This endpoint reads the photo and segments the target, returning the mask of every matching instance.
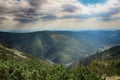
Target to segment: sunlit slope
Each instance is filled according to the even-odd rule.
[[[87,48],[81,41],[81,43],[73,38],[66,35],[60,34],[61,33],[51,32],[36,32],[34,33],[0,33],[0,38],[1,36],[0,40],[1,44],[8,46],[6,47],[14,48],[22,52],[24,52],[28,54],[30,54],[39,58],[45,58],[50,60],[56,63],[64,64],[72,61],[72,62],[78,59],[80,59],[86,56],[88,56],[87,49]]]
[[[44,56],[51,60],[55,62],[56,63],[61,63],[59,64],[65,63],[63,64],[67,63],[80,59],[88,55],[87,53],[87,49],[84,45],[80,43],[76,40],[67,36],[63,35],[57,35],[53,34],[52,36],[51,34],[52,41],[54,42],[51,48],[48,50],[46,55]]]
[[[42,58],[51,60],[53,62],[61,64],[70,63],[90,55],[94,54],[98,51],[99,51],[103,50],[111,46],[115,45],[120,44],[120,31],[77,31],[79,32],[75,31],[38,31],[40,32],[22,33],[14,33],[0,32],[0,43],[10,48],[14,48],[20,51],[31,55],[40,58]]]

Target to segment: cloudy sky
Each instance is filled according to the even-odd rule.
[[[32,31],[36,30],[38,31],[41,30],[85,30],[102,29],[102,30],[120,29],[120,0],[0,0],[0,31],[5,31],[24,30]]]

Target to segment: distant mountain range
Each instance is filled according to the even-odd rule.
[[[73,31],[75,32],[69,31],[42,31],[38,32],[22,33],[16,33],[0,32],[0,44],[1,44],[10,48],[13,48],[25,53],[30,54],[36,57],[41,58],[47,59],[55,63],[61,64],[65,64],[79,60],[86,57],[94,54],[98,51],[103,51],[108,48],[115,45],[119,45],[120,43],[120,31],[99,31],[95,30],[97,31]]]

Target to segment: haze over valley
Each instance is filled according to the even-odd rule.
[[[104,51],[104,50],[109,48],[110,47],[115,46],[120,44],[120,31],[103,31],[96,30],[92,31],[56,31],[41,31],[37,32],[23,33],[14,33],[4,32],[0,32],[0,43],[3,45],[7,46],[7,47],[16,49],[22,52],[24,52],[28,54],[32,55],[39,58],[44,58],[49,60],[53,62],[54,63],[61,64],[65,64],[73,62],[81,59],[85,57],[87,57],[96,53],[97,52]]]

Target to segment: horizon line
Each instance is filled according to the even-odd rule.
[[[105,30],[101,29],[86,29],[84,30],[0,30],[0,32],[13,33],[28,33],[41,32],[47,32],[45,31],[52,32],[58,32],[56,31],[60,32],[58,31],[63,32],[75,32],[88,31],[120,31],[120,29],[103,29]]]

